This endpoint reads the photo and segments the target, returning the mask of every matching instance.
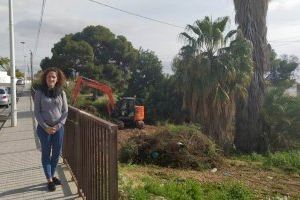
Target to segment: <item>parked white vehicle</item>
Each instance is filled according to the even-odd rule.
[[[23,79],[18,79],[16,83],[16,85],[25,85],[25,80]]]
[[[0,87],[0,105],[5,105],[3,106],[9,107],[9,106],[11,103],[11,96],[7,88],[5,87]]]

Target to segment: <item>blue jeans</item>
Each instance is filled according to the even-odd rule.
[[[39,138],[41,144],[42,154],[41,158],[42,162],[43,169],[46,177],[48,179],[52,178],[54,176],[59,159],[60,154],[62,147],[63,141],[64,129],[63,127],[58,130],[57,130],[55,134],[48,134],[39,124],[37,127],[37,134]],[[51,149],[52,151],[52,155],[50,155],[51,153]]]

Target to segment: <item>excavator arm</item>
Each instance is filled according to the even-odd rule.
[[[112,112],[115,108],[115,101],[113,96],[113,92],[111,88],[107,85],[103,83],[98,82],[94,80],[89,79],[81,76],[80,75],[77,79],[75,87],[72,94],[72,105],[75,105],[77,98],[80,92],[81,87],[84,86],[85,86],[96,89],[106,94],[107,95],[109,100],[107,106],[108,112],[110,116]]]

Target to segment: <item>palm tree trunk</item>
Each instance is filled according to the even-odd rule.
[[[260,114],[264,98],[265,90],[263,74],[267,67],[267,46],[266,35],[267,31],[266,22],[266,18],[269,0],[234,0],[234,4],[236,12],[236,22],[246,38],[252,42],[253,46],[254,73],[248,91],[248,99],[244,100],[238,100],[236,118],[236,131],[235,144],[238,150],[245,152],[251,152],[253,151],[262,152],[267,150],[267,146],[263,131],[263,121]]]

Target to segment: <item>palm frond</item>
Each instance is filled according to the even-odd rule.
[[[237,32],[237,30],[233,30],[229,31],[226,35],[224,41],[225,39],[225,43],[227,43],[229,38],[230,40]]]

